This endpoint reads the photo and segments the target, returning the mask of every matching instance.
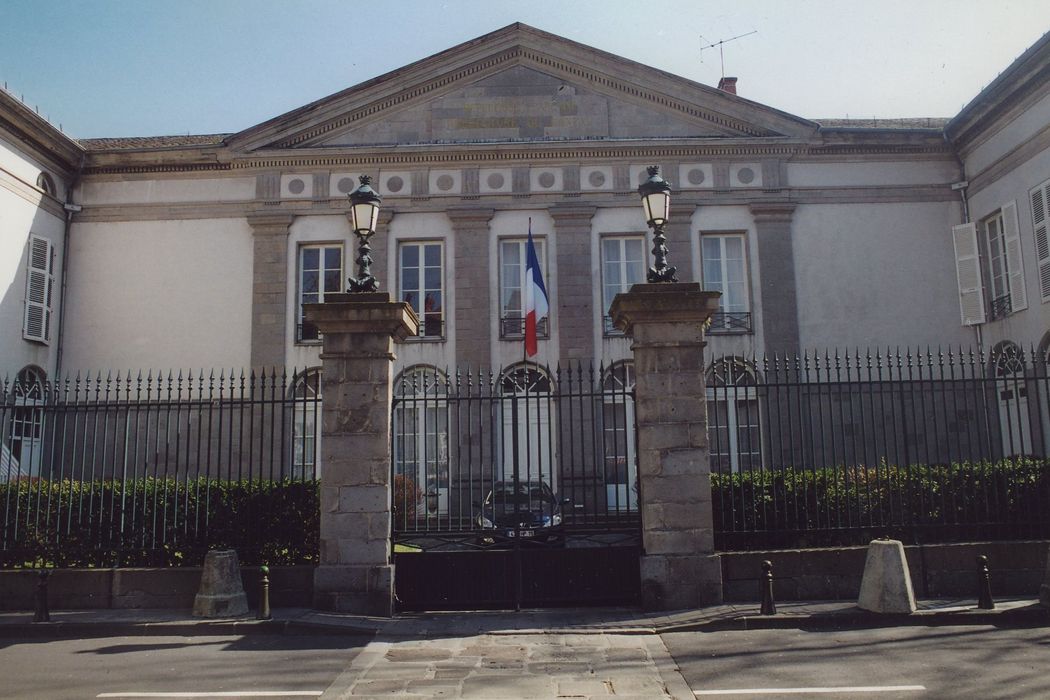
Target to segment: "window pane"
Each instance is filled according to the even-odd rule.
[[[440,291],[434,291],[432,292],[428,292],[425,299],[425,310],[430,311],[442,311],[442,295]]]
[[[318,269],[319,265],[319,250],[316,248],[302,248],[302,265],[303,269]]]
[[[403,245],[401,249],[401,263],[403,267],[418,267],[419,263],[419,245],[409,244],[411,245]]]
[[[436,290],[441,288],[441,272],[440,268],[427,267],[425,270],[425,287],[429,290]]]
[[[418,304],[418,293],[411,291],[405,291],[404,294],[403,301],[407,302],[413,309],[418,315],[421,311]]]
[[[336,270],[325,271],[324,282],[324,293],[331,293],[340,291],[341,281],[341,271]]]
[[[620,253],[619,239],[604,239],[602,245],[603,259],[607,262],[611,263],[619,260],[620,258],[619,251]]]
[[[329,269],[337,269],[341,268],[341,262],[342,252],[340,248],[333,247],[325,248],[325,267]]]
[[[515,241],[507,241],[502,244],[503,261],[505,265],[517,266],[520,262],[521,256],[521,246],[519,242]]]
[[[402,275],[402,286],[405,291],[417,291],[419,288],[419,272],[417,268],[404,268]]]
[[[440,266],[441,262],[441,246],[437,244],[429,244],[425,246],[425,264],[428,266]]]
[[[721,249],[721,238],[714,236],[704,236],[702,239],[702,254],[705,260],[720,260],[722,256]]]
[[[725,237],[725,243],[726,257],[730,258],[743,259],[743,239],[738,236]]]
[[[304,271],[302,277],[302,292],[304,296],[318,292],[319,274],[315,271]]]
[[[644,242],[642,239],[628,239],[624,241],[625,257],[627,260],[636,261],[644,261],[645,257]]]
[[[634,261],[628,263],[626,267],[626,277],[624,287],[624,292],[631,285],[643,282],[645,277],[645,266],[643,261]]]

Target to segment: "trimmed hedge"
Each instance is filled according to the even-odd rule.
[[[1019,458],[996,461],[961,462],[949,464],[900,466],[883,463],[873,466],[841,466],[816,469],[782,469],[711,475],[715,531],[727,542],[745,543],[747,533],[769,533],[771,542],[754,542],[758,546],[765,544],[802,547],[835,544],[865,543],[873,537],[887,535],[912,541],[941,542],[978,538],[1003,539],[1044,536],[1050,531],[1050,465],[1045,459]]]
[[[67,567],[115,566],[200,566],[208,548],[236,548],[243,564],[291,565],[317,562],[319,549],[319,481],[230,481],[202,478],[183,480],[146,478],[123,481],[105,480],[89,481],[26,479],[0,485],[0,513],[5,527],[0,540],[0,567],[48,566]]]

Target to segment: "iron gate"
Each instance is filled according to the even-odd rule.
[[[408,368],[396,381],[393,409],[393,531],[396,599],[400,610],[431,610],[635,604],[639,601],[640,526],[635,454],[633,377],[629,363],[595,368],[576,367],[551,373],[536,365],[523,363],[500,373],[477,371],[446,374],[429,367]]]

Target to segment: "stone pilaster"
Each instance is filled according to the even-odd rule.
[[[749,206],[755,225],[757,250],[761,280],[759,295],[764,343],[767,350],[782,353],[797,353],[800,347],[800,339],[792,233],[792,222],[795,205],[791,203],[754,203]]]
[[[306,304],[305,315],[323,333],[322,368],[322,458],[320,544],[320,562],[314,574],[314,601],[317,608],[360,614],[392,615],[394,574],[391,556],[391,421],[394,342],[417,332],[419,320],[407,303],[391,301],[388,293],[331,295],[323,304]]]
[[[250,359],[252,368],[285,366],[286,358],[288,274],[287,270],[288,234],[295,215],[282,212],[260,212],[248,216],[247,220],[253,231],[253,264],[252,319]]]
[[[479,208],[447,209],[446,214],[452,223],[454,233],[455,267],[454,283],[456,304],[455,323],[457,363],[469,367],[487,366],[491,364],[492,331],[491,314],[489,234],[494,209]],[[449,317],[446,304],[446,322]],[[446,327],[446,336],[451,330]]]
[[[704,322],[718,308],[719,292],[704,292],[696,282],[671,284],[635,284],[629,292],[617,295],[610,306],[613,323],[633,340],[640,508],[642,519],[643,554],[641,564],[643,606],[651,610],[686,609],[722,602],[721,569],[714,547],[704,368]]]
[[[594,314],[592,298],[593,287],[598,282],[591,277],[591,221],[596,211],[594,206],[568,205],[558,205],[549,209],[556,235],[557,263],[557,307],[551,314],[557,325],[560,339],[559,360],[567,366],[570,362],[591,360],[595,356],[594,339]]]
[[[692,217],[697,207],[696,203],[677,202],[672,200],[670,211],[670,218],[665,226],[665,234],[669,251],[668,258],[669,264],[677,268],[677,276],[680,282],[688,282],[693,280],[693,272],[691,238],[693,234],[692,227]],[[647,236],[647,249],[652,250],[652,237],[651,229]]]

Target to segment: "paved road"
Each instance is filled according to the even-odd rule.
[[[697,698],[745,698],[766,700],[770,698],[854,698],[924,700],[936,699],[1050,698],[1050,628],[1002,629],[990,626],[948,626],[940,627],[909,627],[836,631],[766,630],[719,632],[672,633],[661,636]],[[796,692],[731,694],[717,691],[791,689]],[[925,689],[886,691],[888,686],[921,686]],[[851,690],[829,694],[817,690],[845,686]]]
[[[254,691],[323,692],[352,662],[370,638],[343,636],[250,635],[246,636],[139,636],[65,640],[47,639],[0,639],[0,698],[56,700],[95,698],[104,693],[150,692],[154,693]]]

